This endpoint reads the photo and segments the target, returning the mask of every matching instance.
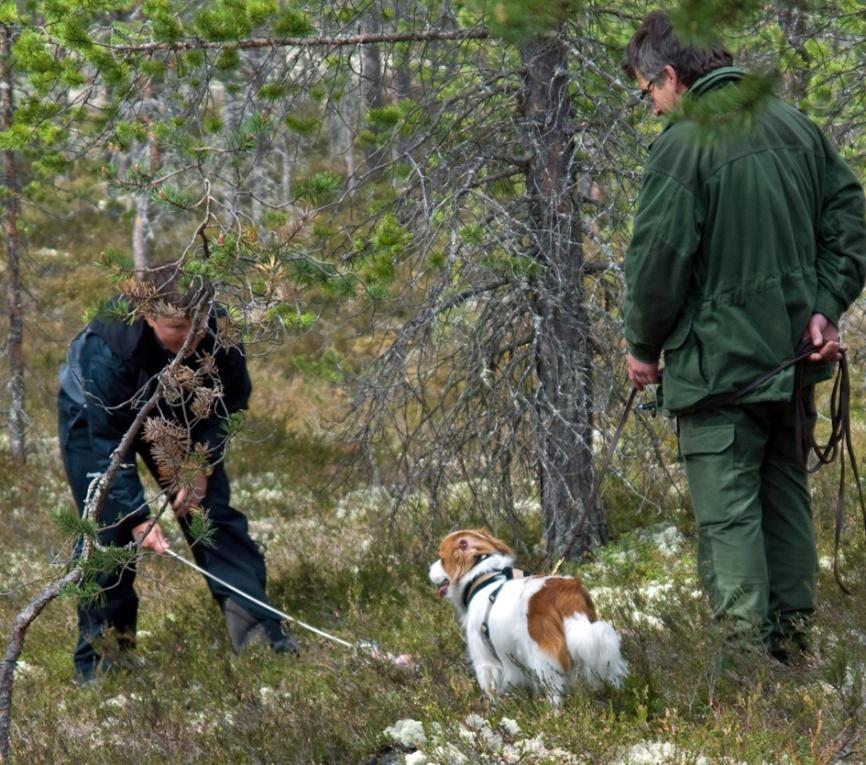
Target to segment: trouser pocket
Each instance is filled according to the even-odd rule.
[[[723,521],[728,515],[728,511],[724,488],[732,478],[735,470],[733,450],[736,428],[731,424],[695,425],[686,417],[679,424],[679,443],[680,453],[685,464],[695,515],[699,525]]]

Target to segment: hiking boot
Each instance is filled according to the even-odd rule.
[[[145,660],[137,654],[135,636],[128,633],[117,633],[114,629],[109,629],[88,639],[80,637],[74,656],[74,681],[77,686],[84,687],[111,673],[122,672],[136,673],[146,666]]]
[[[223,607],[228,633],[235,652],[240,653],[256,643],[267,643],[274,652],[280,654],[298,654],[299,650],[297,642],[291,632],[284,631],[277,621],[261,621],[235,601],[227,598]]]
[[[91,665],[87,666],[76,666],[74,670],[74,675],[73,680],[76,686],[83,688],[94,684],[99,678],[96,665]]]
[[[291,632],[286,631],[279,638],[271,640],[271,649],[278,654],[291,654],[296,656],[300,654],[300,649],[298,644]]]

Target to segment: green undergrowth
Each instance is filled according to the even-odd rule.
[[[433,510],[423,497],[410,497],[395,515],[393,498],[381,487],[364,486],[350,468],[354,449],[337,434],[346,396],[339,373],[345,364],[371,352],[363,342],[318,326],[292,341],[290,351],[256,355],[251,363],[254,386],[252,413],[228,452],[234,504],[249,516],[251,533],[267,554],[271,601],[284,612],[348,641],[374,640],[385,654],[413,656],[415,671],[379,661],[295,627],[303,651],[298,658],[273,655],[260,647],[238,657],[232,653],[220,615],[201,577],[172,560],[147,557],[139,569],[139,668],[106,675],[95,685],[79,688],[72,682],[71,651],[76,632],[74,601],[69,595],[53,601],[33,624],[17,669],[12,719],[13,763],[96,763],[307,764],[479,763],[634,765],[812,765],[866,761],[866,745],[861,739],[866,698],[866,612],[863,608],[865,536],[849,478],[838,571],[854,596],[844,595],[832,577],[837,465],[823,470],[811,480],[821,562],[812,662],[783,669],[754,654],[726,655],[723,631],[712,621],[695,575],[695,531],[671,425],[659,417],[636,431],[627,429],[602,495],[611,540],[580,564],[565,564],[564,572],[582,577],[600,614],[619,631],[631,672],[623,688],[592,694],[576,688],[558,709],[522,693],[491,702],[479,693],[450,604],[440,601],[426,578],[440,536],[458,524],[480,525],[484,519],[465,483],[446,487],[447,502]],[[94,237],[86,256],[67,257],[52,240],[30,260],[31,276],[39,280],[39,320],[28,323],[32,439],[26,465],[0,458],[0,622],[7,635],[13,619],[39,590],[62,573],[70,548],[51,516],[72,506],[60,464],[54,421],[56,374],[66,341],[79,329],[85,303],[104,295],[104,278],[95,262],[110,238]],[[518,566],[546,571],[537,496],[515,497],[520,516],[491,529],[519,552]],[[853,411],[855,447],[864,454],[863,407],[857,402]],[[170,519],[166,524],[177,552],[186,550]],[[654,430],[657,449],[646,451],[646,426]],[[401,720],[411,720],[414,736],[399,734]]]
[[[381,490],[361,489],[324,499],[281,472],[276,454],[258,465],[233,466],[235,502],[249,513],[252,532],[267,552],[272,600],[281,610],[349,641],[374,640],[385,653],[411,653],[418,667],[413,671],[373,659],[295,627],[303,650],[299,658],[277,656],[258,646],[242,656],[232,654],[219,613],[200,577],[171,560],[149,557],[140,565],[139,669],[118,671],[83,689],[72,684],[70,652],[75,632],[73,600],[66,596],[53,602],[31,628],[16,676],[12,732],[15,763],[400,763],[408,754],[413,762],[556,763],[820,763],[864,761],[866,753],[857,733],[863,723],[866,616],[858,601],[840,592],[831,574],[832,522],[819,515],[822,562],[815,630],[815,659],[810,665],[784,669],[746,653],[723,669],[718,660],[725,646],[694,576],[694,537],[676,513],[620,534],[581,565],[567,564],[566,572],[579,574],[593,594],[599,614],[617,627],[631,671],[623,688],[591,694],[579,688],[567,696],[561,710],[521,693],[492,703],[481,696],[465,658],[463,642],[449,605],[438,600],[425,575],[435,552],[397,523],[396,538],[385,533],[391,505]],[[56,571],[51,561],[66,548],[47,511],[66,500],[64,483],[49,446],[17,475],[37,491],[11,489],[10,464],[2,464],[5,507],[0,549],[4,562],[0,619],[4,625]],[[863,533],[852,524],[845,535],[842,570],[855,593],[862,593]],[[405,719],[416,720],[426,740],[400,742],[383,732]],[[824,506],[836,483],[831,471],[814,481],[816,502]],[[184,551],[176,530],[171,532],[175,550]]]

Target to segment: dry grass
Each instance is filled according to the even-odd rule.
[[[575,691],[559,711],[521,695],[493,704],[482,698],[466,665],[461,636],[448,606],[438,601],[424,578],[439,528],[419,498],[392,526],[388,495],[342,481],[346,449],[332,434],[343,391],[304,360],[355,354],[354,340],[329,340],[325,331],[309,333],[275,355],[254,360],[254,414],[229,455],[235,504],[244,510],[269,559],[270,593],[279,608],[348,639],[373,638],[387,651],[413,653],[420,667],[416,675],[375,663],[302,632],[302,656],[295,661],[260,650],[233,656],[218,613],[201,578],[168,560],[148,559],[141,565],[140,671],[111,675],[84,690],[73,686],[70,653],[75,634],[74,605],[70,597],[54,602],[32,628],[17,675],[12,732],[16,763],[397,763],[406,752],[382,732],[402,717],[423,723],[431,762],[720,763],[808,765],[866,761],[866,744],[860,740],[866,697],[866,612],[862,609],[864,536],[853,511],[845,536],[843,572],[857,595],[851,599],[839,593],[826,566],[821,569],[815,630],[817,658],[812,665],[784,671],[757,656],[743,655],[731,672],[721,672],[716,659],[722,642],[695,582],[693,526],[680,492],[645,471],[646,456],[623,460],[632,488],[612,478],[606,493],[615,541],[579,570],[603,613],[620,631],[632,674],[624,690],[593,696]],[[44,252],[30,266],[40,280],[40,318],[28,327],[33,410],[33,455],[27,467],[0,461],[0,625],[7,625],[42,581],[58,573],[52,562],[67,549],[50,513],[69,502],[54,438],[54,380],[65,342],[79,328],[83,302],[97,296],[94,267]],[[831,554],[835,473],[831,468],[813,483],[822,555]],[[673,524],[686,534],[675,549],[661,549],[654,535]],[[441,514],[443,524],[472,515],[463,495],[455,490],[453,512]],[[516,540],[513,528],[493,530],[529,553],[539,534]],[[532,497],[523,497],[524,529],[538,529]],[[489,721],[491,734],[477,722],[471,714]],[[515,729],[501,727],[502,717],[515,721]],[[866,446],[858,427],[858,451]]]

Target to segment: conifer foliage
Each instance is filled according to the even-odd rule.
[[[366,2],[32,0],[0,4],[0,118],[7,295],[8,423],[10,451],[26,455],[23,342],[28,306],[21,274],[31,211],[69,204],[91,204],[129,225],[130,251],[104,253],[105,263],[121,283],[156,261],[174,260],[191,279],[207,278],[228,310],[218,340],[224,346],[263,339],[274,343],[336,317],[373,338],[372,349],[343,365],[353,395],[347,434],[359,442],[372,478],[388,485],[396,514],[423,509],[422,529],[485,521],[533,544],[541,535],[549,558],[565,548],[587,512],[576,555],[606,540],[607,521],[601,505],[587,508],[595,454],[603,448],[625,394],[620,338],[621,264],[647,146],[658,131],[618,67],[621,49],[647,9],[645,2],[598,3],[593,0],[372,0]],[[683,0],[673,9],[683,35],[720,34],[755,75],[738,103],[716,104],[712,113],[688,115],[706,124],[707,137],[748,126],[749,115],[773,87],[826,126],[855,167],[864,167],[863,103],[866,21],[856,0],[832,4]],[[155,415],[143,425],[165,479],[180,487],[205,463],[202,447]],[[620,496],[640,507],[652,500],[657,468],[645,462],[659,446],[652,425],[641,419],[627,432],[614,467],[642,464],[637,481],[622,476]],[[204,380],[199,371],[177,364],[163,380],[163,398],[188,400],[194,418],[204,418],[219,405],[219,382]],[[0,707],[0,744],[7,744],[9,705]],[[524,509],[539,502],[541,530]]]

